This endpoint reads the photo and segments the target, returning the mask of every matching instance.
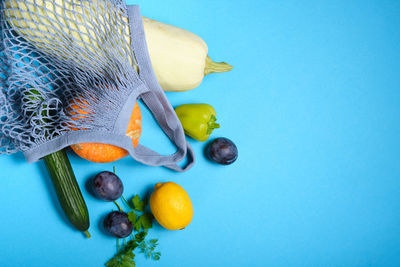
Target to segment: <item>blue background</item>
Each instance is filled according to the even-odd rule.
[[[174,181],[184,186],[193,201],[195,215],[192,222],[184,231],[169,231],[155,225],[150,235],[159,239],[162,256],[159,262],[148,261],[140,253],[136,258],[138,266],[400,266],[400,258],[400,1],[226,1],[148,0],[132,2],[140,4],[143,15],[190,30],[203,38],[209,46],[209,54],[215,61],[225,61],[235,66],[231,73],[208,75],[200,87],[186,93],[166,93],[173,106],[195,102],[205,102],[215,106],[222,127],[214,131],[213,137],[223,136],[232,139],[239,147],[239,159],[231,166],[220,166],[207,161],[202,153],[206,143],[189,140],[197,155],[197,163],[189,172],[179,174],[166,169],[144,166],[127,157],[113,164],[94,164],[80,159],[71,152],[70,158],[90,212],[92,238],[87,240],[67,223],[58,205],[43,163],[27,164],[21,154],[0,157],[0,200],[2,204],[0,266],[102,266],[115,252],[115,240],[103,234],[99,226],[104,215],[115,207],[92,197],[85,189],[85,182],[99,171],[111,170],[114,165],[125,186],[125,197],[147,193],[157,182]],[[167,153],[174,150],[158,130],[151,116],[143,109],[143,143]]]

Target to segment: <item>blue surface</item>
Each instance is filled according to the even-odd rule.
[[[209,55],[217,61],[227,61],[236,67],[231,73],[209,75],[200,87],[190,92],[166,94],[173,105],[194,102],[207,102],[215,107],[222,127],[214,132],[213,137],[224,136],[236,141],[239,151],[239,160],[230,166],[218,166],[207,161],[202,154],[205,144],[190,139],[197,155],[197,164],[189,172],[180,174],[161,168],[147,167],[127,158],[113,164],[96,164],[87,162],[70,153],[71,160],[90,212],[92,239],[86,240],[66,222],[58,205],[43,163],[27,164],[21,154],[0,157],[0,200],[2,204],[0,266],[101,266],[115,253],[115,241],[101,232],[99,225],[103,216],[114,207],[112,203],[104,203],[92,197],[84,188],[85,182],[99,171],[116,168],[125,185],[125,197],[147,192],[156,182],[175,181],[186,189],[194,203],[194,220],[184,231],[167,231],[156,225],[150,235],[159,238],[162,255],[160,262],[147,261],[140,253],[136,258],[139,266],[400,266],[400,88],[400,1],[394,1],[233,1],[162,1],[138,1],[145,16],[182,27],[200,35],[209,44]],[[144,113],[142,142],[170,153],[171,147],[160,135],[150,116]]]

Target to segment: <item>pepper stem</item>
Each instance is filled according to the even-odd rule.
[[[231,71],[233,68],[233,66],[228,64],[224,62],[213,62],[211,58],[207,55],[206,60],[205,68],[204,71],[204,75],[207,75],[211,73],[218,73]]]
[[[213,115],[211,115],[210,120],[208,123],[208,126],[206,134],[211,134],[213,130],[213,129],[218,128],[220,128],[220,124],[216,123],[216,117]]]

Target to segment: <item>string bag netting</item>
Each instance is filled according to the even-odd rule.
[[[75,143],[103,143],[115,145],[128,151],[131,157],[142,163],[153,166],[165,166],[177,171],[185,171],[194,164],[194,156],[191,148],[186,140],[182,126],[155,77],[147,50],[142,20],[138,6],[127,6],[122,0],[2,0],[1,4],[0,21],[1,38],[0,47],[0,130],[0,153],[10,154],[19,151],[23,152],[28,162],[33,162]],[[133,107],[138,99],[142,100],[152,113],[161,128],[177,148],[173,155],[162,155],[140,144],[134,149],[131,139],[125,134]],[[184,168],[176,165],[188,155],[188,163]]]

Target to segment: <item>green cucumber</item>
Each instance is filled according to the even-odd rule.
[[[90,235],[88,231],[90,224],[88,210],[76,180],[72,167],[65,151],[61,150],[48,155],[43,158],[55,188],[61,206],[69,220],[77,229],[85,233],[85,234],[90,239]]]

